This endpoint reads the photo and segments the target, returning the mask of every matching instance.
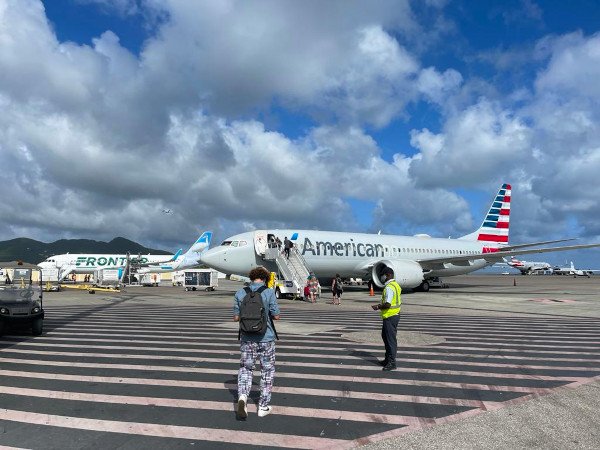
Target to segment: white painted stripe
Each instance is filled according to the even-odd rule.
[[[231,443],[236,444],[248,444],[310,449],[328,447],[340,447],[349,442],[340,439],[320,438],[248,431],[167,425],[148,423],[128,422],[94,419],[89,419],[4,409],[0,409],[0,416],[5,420],[32,424],[83,430],[159,437],[168,438]]]
[[[148,362],[156,360],[202,362],[216,363],[239,364],[237,359],[210,358],[152,355],[120,354],[86,353],[41,351],[20,349],[4,350],[8,353],[19,353],[55,356],[100,357],[118,359],[140,359]],[[402,372],[419,373],[465,375],[481,377],[520,379],[551,380],[568,380],[575,381],[581,377],[570,377],[515,374],[508,374],[489,372],[463,371],[455,370],[452,371],[429,368],[419,368],[401,367]],[[364,366],[350,364],[346,366],[339,364],[332,364],[311,362],[307,363],[303,362],[295,362],[281,361],[276,364],[280,367],[298,367],[319,368],[342,369],[350,369],[358,371],[369,371],[378,370],[379,368],[372,365]]]
[[[52,346],[54,348],[77,348],[107,350],[138,350],[162,352],[201,354],[212,353],[229,354],[229,356],[237,356],[240,350],[227,352],[210,349],[184,349],[169,347],[120,346],[110,346],[79,344],[61,344],[57,343],[51,344],[26,341],[17,343],[9,350],[12,351],[17,347],[29,347],[33,346],[44,347]],[[526,370],[537,369],[578,370],[592,370],[594,368],[578,366],[559,366],[561,367],[542,365],[497,363],[485,362],[453,361],[441,359],[433,359],[409,358],[399,355],[398,362],[400,365],[404,362],[411,362],[427,364],[434,364],[455,365],[477,367],[512,368],[517,368]],[[318,359],[334,358],[337,360],[343,360],[356,361],[360,359],[355,356],[347,355],[330,355],[307,353],[289,352],[277,351],[277,357],[299,357],[309,359],[313,358]],[[150,358],[154,358],[156,355],[146,355]],[[6,343],[7,341],[0,340],[0,343]],[[577,362],[587,361],[581,360]]]
[[[485,408],[498,402],[489,402],[474,400],[406,395],[343,390],[331,390],[273,386],[273,393],[279,393],[327,397],[333,397],[415,403],[425,403],[439,405],[449,405],[471,407],[480,407]],[[180,380],[174,380],[139,378],[95,376],[56,374],[0,370],[0,376],[4,376],[28,378],[98,383],[128,384],[133,385],[177,387],[209,389],[224,389],[237,388],[237,383],[221,383]]]
[[[507,360],[522,360],[545,361],[568,362],[583,362],[587,361],[600,363],[600,359],[564,358],[542,357],[522,356],[506,354],[500,354],[495,352],[493,357],[501,357]],[[399,354],[403,357],[410,355],[458,357],[475,357],[487,358],[489,355],[477,355],[469,351],[461,352],[412,351],[408,351],[400,346],[400,350]],[[282,349],[289,350],[309,350],[338,351],[345,352],[353,347],[348,345],[333,347],[315,347],[287,345],[277,341],[277,355],[283,355]],[[177,343],[178,347],[186,346],[201,347],[209,347],[203,351],[222,351],[229,348],[233,351],[239,351],[239,343],[225,344],[203,343],[195,342],[197,343]],[[117,339],[106,339],[86,338],[81,341],[88,342],[110,342],[119,343],[123,342],[130,343],[164,344],[164,340],[155,340]],[[70,338],[51,337],[43,336],[42,341],[72,341],[76,339]],[[327,356],[338,358],[356,358],[335,353]],[[598,354],[591,353],[571,352],[576,355],[591,355],[600,356],[600,350]],[[328,355],[311,353],[309,357],[324,357]],[[430,361],[424,357],[419,360],[425,362]],[[297,351],[288,355],[300,355]],[[434,350],[439,347],[427,347]],[[558,352],[546,352],[554,354]],[[35,339],[39,342],[40,338]],[[468,350],[474,350],[474,348]]]
[[[61,367],[72,367],[101,369],[124,370],[195,373],[202,374],[215,374],[232,375],[232,369],[220,369],[189,367],[161,366],[122,364],[112,364],[72,362],[37,360],[26,360],[0,357],[0,361],[25,365]],[[424,386],[444,388],[453,388],[492,391],[500,391],[526,393],[547,391],[547,388],[539,388],[503,385],[494,385],[437,381],[426,381],[406,379],[402,380],[403,386]],[[310,379],[319,380],[375,384],[390,384],[397,383],[397,379],[389,378],[365,377],[357,376],[310,374]],[[306,377],[306,373],[285,372],[277,371],[277,378],[288,378],[297,380]]]
[[[36,389],[8,387],[0,386],[0,393],[18,396],[45,398],[72,401],[96,402],[129,405],[152,406],[234,412],[235,408],[232,402],[205,401],[173,398],[129,396],[117,395],[95,394],[80,392],[70,392]],[[270,403],[274,408],[272,415],[276,415],[356,421],[371,423],[383,423],[401,425],[418,425],[432,423],[431,419],[400,415],[367,413],[357,412],[352,411],[281,406],[276,403]],[[248,404],[250,412],[256,412],[256,408],[250,403]]]

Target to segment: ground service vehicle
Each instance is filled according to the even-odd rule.
[[[0,262],[0,267],[5,275],[0,280],[0,334],[3,334],[7,326],[23,324],[31,327],[32,333],[36,335],[42,335],[44,314],[43,305],[43,282],[41,269],[37,266],[20,262]]]
[[[186,291],[194,291],[202,289],[206,291],[214,291],[218,284],[218,272],[211,269],[192,269],[184,271],[184,285]]]

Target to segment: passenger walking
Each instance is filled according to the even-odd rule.
[[[308,283],[311,303],[316,303],[316,299],[318,294],[319,286],[319,282],[315,275],[313,274],[312,274],[309,279]]]
[[[381,302],[372,306],[372,310],[379,310],[382,320],[382,338],[385,348],[385,357],[381,364],[384,371],[396,370],[397,339],[397,328],[399,320],[399,315],[401,307],[401,288],[394,278],[394,271],[390,268],[385,268],[382,275],[382,279],[385,283],[385,287],[382,294]]]
[[[332,285],[333,303],[335,305],[340,305],[341,297],[341,296],[343,292],[343,287],[342,280],[339,274],[336,274],[332,281]]]
[[[260,396],[258,408],[258,417],[265,417],[273,411],[270,403],[275,371],[275,343],[276,333],[273,320],[280,320],[280,310],[273,290],[266,287],[265,282],[269,276],[269,272],[264,267],[260,266],[251,270],[249,276],[252,284],[240,290],[235,294],[233,307],[234,321],[240,322],[240,330],[239,334],[241,355],[238,376],[238,392],[237,415],[241,418],[247,418],[247,400],[251,389],[253,373],[256,360],[259,359],[261,366]]]
[[[292,240],[291,242],[287,237],[287,235],[284,239],[284,253],[285,257],[289,259],[290,251],[292,249],[293,245]]]

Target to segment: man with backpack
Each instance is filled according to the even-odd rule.
[[[273,411],[270,402],[275,370],[275,340],[277,336],[273,320],[280,320],[280,310],[273,290],[266,287],[265,282],[269,276],[269,272],[264,267],[260,266],[251,270],[249,274],[251,284],[235,293],[233,311],[235,321],[240,323],[239,338],[241,342],[240,347],[241,352],[240,367],[238,374],[238,392],[237,415],[241,418],[247,418],[247,400],[251,389],[253,373],[256,359],[260,359],[261,369],[260,397],[258,408],[258,417],[265,417]]]

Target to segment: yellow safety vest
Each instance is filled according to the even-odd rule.
[[[381,309],[380,312],[381,318],[384,319],[400,314],[401,304],[401,287],[395,280],[391,280],[385,287],[383,291],[381,300],[381,304],[390,303],[390,308],[386,309]],[[390,287],[394,290],[394,295],[392,299],[386,299],[386,287]]]

